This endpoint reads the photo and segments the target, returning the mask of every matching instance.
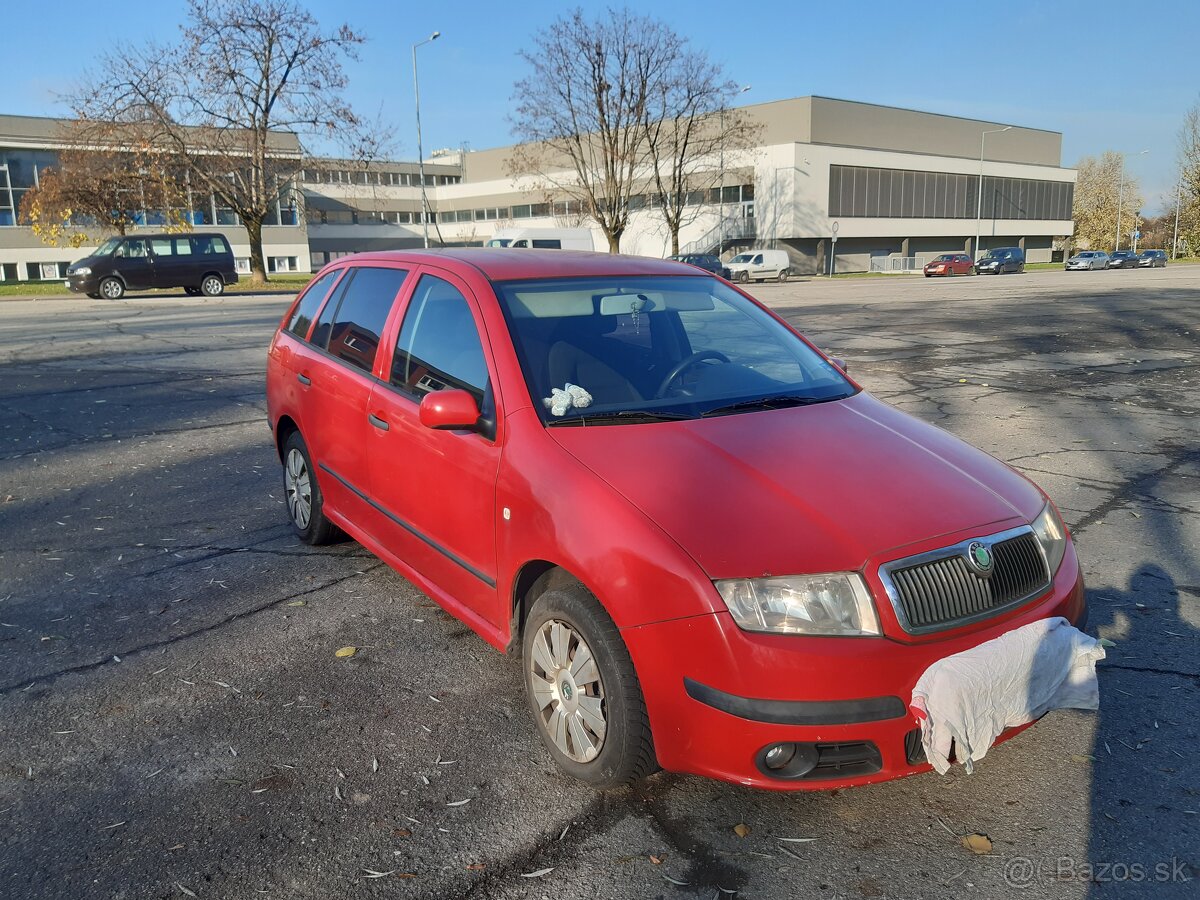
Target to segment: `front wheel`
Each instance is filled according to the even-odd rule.
[[[539,734],[560,770],[597,788],[615,788],[643,778],[658,769],[644,700],[634,666],[617,628],[595,597],[579,584],[545,592],[535,601],[524,627],[523,656],[527,697]]]
[[[744,284],[748,283],[750,279],[748,271],[744,271],[737,273],[736,281],[740,283]]]
[[[111,300],[117,300],[122,298],[125,292],[125,285],[118,279],[113,277],[109,277],[102,280],[99,285],[99,292],[102,297]]]
[[[294,532],[300,540],[311,545],[320,545],[334,542],[341,534],[340,530],[325,517],[323,510],[323,498],[307,448],[299,432],[293,432],[287,439],[284,449],[284,495]]]

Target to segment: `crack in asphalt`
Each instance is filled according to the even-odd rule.
[[[166,639],[151,642],[124,650],[115,650],[108,653],[104,659],[69,667],[0,687],[0,697],[27,689],[41,683],[51,684],[63,676],[94,671],[109,665],[118,665],[112,657],[117,656],[124,660],[142,653],[162,648],[212,632],[241,619],[252,617],[280,605],[324,590],[376,570],[386,564],[379,562],[362,570],[342,576],[293,594],[271,600],[245,610],[230,614],[217,621]]]
[[[1164,445],[1161,455],[1166,457],[1168,461],[1161,467],[1126,480],[1104,501],[1083,516],[1075,526],[1075,531],[1082,532],[1092,525],[1103,520],[1106,515],[1130,502],[1133,499],[1150,494],[1152,486],[1190,463],[1200,463],[1200,448]]]
[[[1105,662],[1097,667],[1098,671],[1110,669],[1116,669],[1141,673],[1174,676],[1193,679],[1200,679],[1200,672],[1186,672],[1173,669],[1154,667],[1142,667],[1116,663]]]

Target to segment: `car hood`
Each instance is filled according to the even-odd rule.
[[[67,267],[72,270],[84,266],[90,267],[99,261],[102,257],[92,256],[88,256],[72,263]]]
[[[892,408],[863,392],[849,399],[808,406],[676,422],[551,429],[547,432],[565,449],[660,526],[714,578],[856,570],[874,556],[921,541],[1019,519],[1031,522],[1045,502],[1035,487],[1004,464],[943,431]]]

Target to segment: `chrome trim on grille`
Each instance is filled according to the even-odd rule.
[[[985,536],[973,537],[953,545],[880,564],[878,573],[899,623],[906,633],[921,635],[946,630],[986,619],[1027,602],[1045,592],[1052,582],[1045,553],[1031,526],[1026,525]],[[914,624],[910,618],[900,591],[893,578],[893,573],[944,560],[967,559],[968,548],[978,541],[992,550],[994,546],[1024,535],[1032,536],[1042,567],[1042,578],[1034,589],[1020,596],[968,615],[924,624]],[[941,586],[946,587],[949,583],[943,578]],[[994,577],[994,573],[986,577]]]

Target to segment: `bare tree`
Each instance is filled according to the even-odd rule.
[[[187,231],[191,226],[185,170],[176,157],[159,153],[119,132],[111,125],[73,121],[65,125],[58,137],[62,144],[56,168],[39,171],[38,185],[26,192],[20,207],[20,222],[31,225],[34,232],[46,245],[79,247],[94,242],[101,233],[125,234],[132,226],[143,224],[158,211],[162,214],[161,226],[168,231]]]
[[[186,163],[193,186],[209,191],[237,215],[250,237],[252,278],[267,280],[261,239],[263,227],[281,196],[285,202],[304,163],[297,136],[355,133],[362,124],[342,95],[348,82],[341,63],[354,57],[364,38],[344,24],[327,32],[297,0],[188,0],[188,20],[178,43],[127,50],[102,58],[99,71],[76,94],[72,101],[79,118],[120,123],[154,148],[177,156]]]
[[[678,54],[682,39],[659,21],[623,10],[610,10],[591,21],[580,8],[575,10],[534,35],[531,49],[520,54],[532,71],[515,85],[514,130],[520,142],[509,161],[509,173],[515,177],[532,175],[540,189],[553,189],[558,196],[575,200],[607,236],[610,252],[619,252],[620,240],[630,221],[630,198],[642,188],[648,156],[644,127],[650,97],[661,93],[661,85]]]
[[[1124,157],[1115,151],[1107,151],[1099,157],[1084,157],[1077,165],[1077,179],[1074,191],[1073,216],[1075,223],[1074,241],[1076,245],[1098,248],[1113,247],[1118,217],[1118,202],[1121,208],[1120,219],[1131,227],[1143,204],[1137,181],[1124,168]]]
[[[720,66],[710,61],[705,54],[681,44],[669,70],[647,102],[643,123],[650,174],[655,190],[655,202],[670,236],[672,256],[679,254],[679,230],[696,219],[703,209],[701,203],[711,189],[719,185],[722,173],[720,164],[725,154],[751,147],[758,142],[763,127],[741,110],[730,109],[730,102],[741,92],[737,85],[723,77]]]
[[[1171,199],[1179,204],[1179,223],[1178,230],[1180,246],[1176,252],[1184,247],[1195,253],[1200,244],[1200,99],[1186,112],[1178,135],[1180,172],[1177,198]],[[1172,239],[1175,232],[1172,227]]]

